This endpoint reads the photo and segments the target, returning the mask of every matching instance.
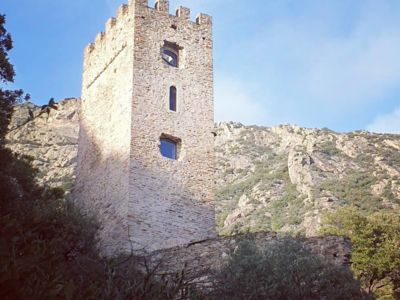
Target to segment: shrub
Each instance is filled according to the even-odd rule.
[[[373,175],[367,171],[350,171],[346,177],[340,180],[334,179],[328,180],[322,183],[320,187],[321,190],[326,190],[330,191],[345,204],[358,206],[363,210],[368,212],[375,211],[382,208],[382,199],[372,194],[372,187],[377,181],[374,175]]]
[[[214,299],[335,299],[362,299],[359,283],[353,277],[351,271],[343,267],[336,266],[323,261],[321,257],[316,256],[306,247],[292,238],[284,238],[263,249],[257,247],[253,240],[245,240],[233,251],[227,264],[221,271],[215,275],[215,284]]]
[[[326,141],[320,145],[320,152],[325,154],[329,156],[333,156],[337,155],[342,154],[342,151],[336,147],[336,143],[333,141]]]
[[[386,149],[382,149],[379,153],[379,155],[383,157],[384,161],[385,162],[390,166],[395,168],[400,165],[400,152],[392,148],[387,149],[386,147]]]
[[[296,186],[290,182],[286,183],[284,194],[281,199],[273,203],[271,208],[272,216],[272,230],[279,231],[285,224],[292,225],[297,225],[301,223],[303,219],[305,209],[304,202],[304,197],[301,197],[296,189]]]

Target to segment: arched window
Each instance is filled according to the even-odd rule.
[[[163,58],[165,62],[169,65],[174,67],[178,67],[178,54],[170,49],[164,48],[163,51]]]
[[[177,90],[175,86],[171,86],[170,88],[169,95],[169,109],[176,112],[177,110]]]
[[[179,65],[179,55],[180,47],[176,44],[165,41],[164,45],[162,49],[162,57],[165,63],[166,63],[170,66],[174,67],[178,67]]]

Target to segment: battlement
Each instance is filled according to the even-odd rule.
[[[85,49],[84,53],[86,57],[91,54],[94,50],[99,48],[107,37],[114,34],[114,31],[118,24],[123,23],[125,23],[128,16],[129,16],[130,6],[126,4],[123,4],[119,6],[117,10],[116,17],[112,17],[108,19],[105,25],[105,29],[104,32],[101,32],[96,35],[95,41],[89,44],[88,45]]]
[[[190,20],[190,9],[185,7],[180,6],[176,10],[174,15],[169,14],[169,1],[167,0],[156,0],[154,5],[154,9],[161,12],[167,13],[172,17],[176,17],[188,20]],[[200,13],[196,18],[194,23],[198,25],[210,25],[212,24],[212,20],[211,16],[208,15],[203,13]],[[150,8],[148,4],[148,0],[132,0],[129,2],[133,3]]]
[[[149,6],[149,0],[129,0],[128,4],[123,4],[119,6],[115,17],[111,17],[106,23],[104,32],[98,33],[94,42],[90,43],[85,49],[85,57],[89,56],[96,49],[102,48],[102,46],[109,36],[114,34],[114,29],[121,23],[126,23],[128,17],[133,19],[135,12],[141,9],[148,9],[151,11],[157,12],[179,20],[184,20],[194,25],[211,27],[212,23],[212,17],[203,13],[198,14],[194,22],[191,20],[190,9],[182,6],[178,7],[175,12],[175,16],[169,13],[169,0],[155,0],[153,7]]]

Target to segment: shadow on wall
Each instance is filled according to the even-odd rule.
[[[182,184],[182,172],[172,172],[162,169],[166,159],[160,155],[151,165],[147,162],[131,159],[130,147],[113,148],[108,144],[99,140],[81,123],[78,155],[77,178],[72,194],[72,198],[77,205],[87,211],[96,215],[102,225],[99,233],[100,247],[105,255],[114,255],[118,253],[128,253],[132,252],[145,253],[200,241],[216,237],[214,209],[213,203],[202,201],[203,194],[195,194]],[[169,161],[170,164],[184,164],[179,161]]]

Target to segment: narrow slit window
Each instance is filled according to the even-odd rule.
[[[170,111],[177,111],[177,90],[175,86],[171,86],[170,88],[169,97],[169,107]]]
[[[160,149],[161,155],[167,158],[175,160],[177,159],[177,142],[167,138],[161,138],[160,141]]]

